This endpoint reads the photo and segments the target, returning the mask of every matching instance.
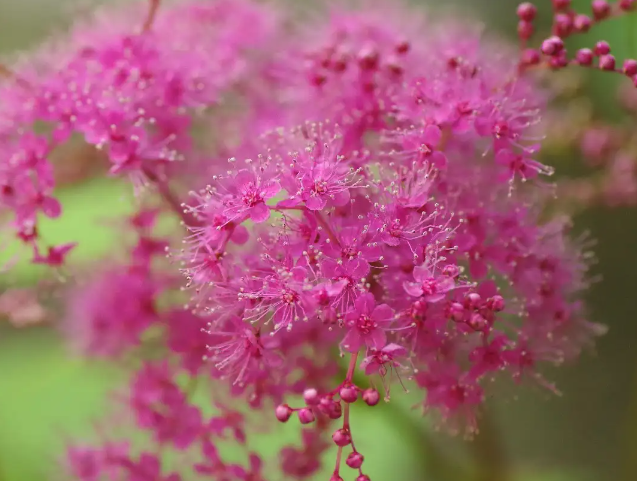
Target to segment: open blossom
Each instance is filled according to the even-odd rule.
[[[56,147],[78,138],[102,152],[111,174],[129,177],[139,195],[163,202],[159,208],[142,207],[125,225],[136,236],[125,260],[95,271],[70,294],[65,329],[84,353],[136,365],[123,400],[134,429],[147,433],[145,444],[106,442],[103,448],[69,447],[66,464],[69,475],[81,480],[114,479],[179,481],[199,476],[219,481],[311,478],[320,471],[324,452],[333,449],[339,462],[327,476],[342,481],[345,467],[355,470],[358,481],[369,481],[351,404],[361,401],[371,407],[388,398],[394,381],[421,394],[419,406],[453,431],[477,432],[478,413],[495,377],[532,381],[555,390],[539,373],[543,365],[572,360],[604,330],[588,320],[580,294],[589,286],[587,245],[569,239],[570,220],[546,208],[554,201],[540,185],[554,169],[539,162],[548,97],[525,72],[531,53],[520,54],[453,20],[432,22],[391,1],[363,9],[331,2],[327,12],[303,18],[267,3],[248,0],[184,0],[167,3],[150,0],[146,9],[140,4],[105,9],[73,27],[67,36],[17,63],[0,86],[0,143],[8,155],[0,165],[0,208],[8,213],[10,231],[33,252],[32,262],[61,268],[75,244],[49,246],[39,229],[38,218],[62,216],[49,157]],[[304,425],[299,442],[280,449],[279,464],[248,448],[253,433],[270,427],[273,420]],[[604,189],[610,200],[629,202],[633,194],[628,155],[616,158]],[[564,59],[554,38],[542,50],[543,59],[556,69]],[[160,214],[172,213],[180,221],[163,238],[154,232]],[[235,443],[248,454],[242,462],[228,461],[223,444]],[[338,375],[342,357],[348,370]]]

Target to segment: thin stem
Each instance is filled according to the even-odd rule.
[[[147,32],[151,30],[153,24],[157,14],[160,4],[160,0],[149,0],[149,7],[146,18],[143,24],[142,28],[142,32]]]
[[[507,481],[511,478],[510,473],[510,468],[507,461],[505,451],[500,438],[497,427],[492,417],[485,412],[481,417],[479,435],[470,443],[475,459],[476,465],[478,470],[477,477],[477,481]]]
[[[180,218],[185,225],[193,227],[199,225],[199,221],[191,214],[186,211],[183,204],[170,188],[167,182],[163,179],[162,179],[149,169],[144,169],[143,172],[146,177],[156,186],[157,190],[166,203]]]

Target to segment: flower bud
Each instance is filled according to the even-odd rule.
[[[519,19],[527,22],[531,22],[535,19],[537,12],[537,8],[532,3],[528,2],[523,2],[518,6],[517,11],[517,15]]]
[[[309,388],[304,391],[303,396],[305,403],[309,406],[315,405],[319,403],[320,400],[319,397],[317,390],[313,388]]]
[[[372,388],[368,388],[363,392],[362,396],[363,400],[366,404],[370,406],[374,406],[377,405],[380,399],[380,395],[379,395],[378,391]]]
[[[312,410],[308,408],[302,408],[304,409],[300,409],[297,413],[301,424],[307,424],[311,423],[315,420],[315,416]]]
[[[346,460],[346,463],[350,468],[355,469],[359,469],[362,465],[364,460],[364,456],[361,454],[357,452],[353,452],[348,455],[348,456]]]
[[[597,20],[601,20],[605,18],[610,14],[611,8],[609,3],[605,0],[593,0],[591,6],[594,18]]]
[[[283,404],[276,407],[275,414],[277,418],[280,422],[287,422],[291,416],[293,412],[293,411],[287,404]]]
[[[352,403],[356,401],[358,397],[358,393],[355,387],[350,385],[346,385],[341,388],[339,392],[340,397],[343,401],[348,403]]]
[[[342,447],[346,446],[351,443],[351,436],[348,430],[344,429],[339,429],[333,433],[332,438],[334,442],[337,446]]]

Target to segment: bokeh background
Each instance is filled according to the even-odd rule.
[[[603,278],[587,295],[592,320],[609,325],[609,333],[599,341],[596,352],[585,355],[577,364],[545,373],[564,393],[560,398],[533,386],[523,386],[514,393],[496,390],[483,419],[483,433],[470,443],[431,430],[409,410],[409,396],[371,415],[367,412],[357,413],[365,427],[366,452],[374,481],[406,480],[466,481],[466,474],[476,462],[485,467],[478,472],[483,481],[637,481],[637,212],[634,208],[593,208],[575,217],[578,231],[589,230],[597,241],[595,273]],[[64,478],[55,460],[69,438],[91,432],[91,421],[104,411],[106,393],[117,386],[123,375],[106,365],[85,362],[69,355],[58,332],[47,326],[38,326],[18,329],[0,319],[0,481],[39,481]],[[61,156],[58,161],[67,178],[79,178],[60,190],[66,213],[61,220],[44,225],[44,235],[53,242],[80,241],[80,246],[72,260],[81,265],[117,244],[117,238],[108,220],[131,211],[130,186],[91,175],[97,161],[81,164]],[[0,53],[11,55],[28,48],[71,21],[70,0],[0,0]],[[431,0],[434,10],[453,8],[484,23],[487,33],[509,36],[515,42],[516,0]],[[637,55],[637,11],[633,16],[610,21],[572,43],[586,45],[601,38],[609,40],[618,59]],[[623,115],[612,100],[620,76],[587,72],[585,87],[595,114],[615,122]],[[0,280],[0,290],[13,286],[27,286],[46,273],[34,266],[21,266]],[[549,161],[564,173],[577,171],[578,159],[563,155]],[[545,24],[549,21],[550,0],[536,0]],[[380,453],[374,439],[392,440],[393,452]],[[588,10],[588,0],[573,0],[578,9]],[[74,8],[86,8],[89,3],[79,5],[73,0]],[[286,432],[276,434],[284,440]]]

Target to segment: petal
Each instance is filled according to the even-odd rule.
[[[386,344],[386,333],[381,329],[376,329],[369,333],[365,338],[366,345],[371,348],[376,348],[374,349],[381,350]]]
[[[247,185],[256,183],[256,178],[253,172],[248,170],[244,169],[238,172],[234,178],[236,184],[237,190],[242,191]]]
[[[268,199],[275,196],[281,189],[280,184],[276,181],[268,181],[262,188],[260,194],[263,199]]]
[[[248,241],[249,237],[249,233],[246,227],[242,225],[235,226],[235,228],[231,237],[232,242],[238,245],[243,245]]]
[[[332,205],[339,207],[345,206],[345,205],[349,203],[350,199],[350,194],[348,189],[341,191],[333,195],[332,201]]]
[[[326,207],[327,202],[324,196],[316,195],[310,195],[308,199],[306,199],[305,204],[308,209],[315,211],[321,210]]]
[[[376,306],[371,315],[371,319],[380,324],[385,324],[392,320],[393,316],[393,310],[386,304],[383,304]]]
[[[421,285],[418,283],[408,282],[404,282],[403,285],[405,291],[410,295],[415,297],[419,297],[423,295],[423,291]]]
[[[253,207],[249,210],[250,219],[256,223],[260,223],[266,221],[270,216],[270,209],[266,204],[262,203],[258,203]]]
[[[375,305],[375,301],[374,296],[370,293],[365,293],[358,297],[355,302],[355,308],[358,314],[367,314],[367,315],[371,314],[374,310]]]
[[[360,259],[356,259],[348,262],[345,266],[346,271],[356,280],[364,278],[368,274],[370,270],[370,265],[365,261]]]
[[[354,328],[349,330],[344,338],[341,343],[343,347],[346,351],[354,353],[359,351],[363,343],[360,333],[357,329]]]
[[[428,125],[425,129],[423,135],[424,142],[433,146],[437,146],[441,139],[442,133],[439,127],[435,125]]]
[[[432,273],[431,272],[425,265],[420,265],[422,266],[418,266],[414,267],[413,271],[414,279],[419,282],[422,282],[432,277]]]

